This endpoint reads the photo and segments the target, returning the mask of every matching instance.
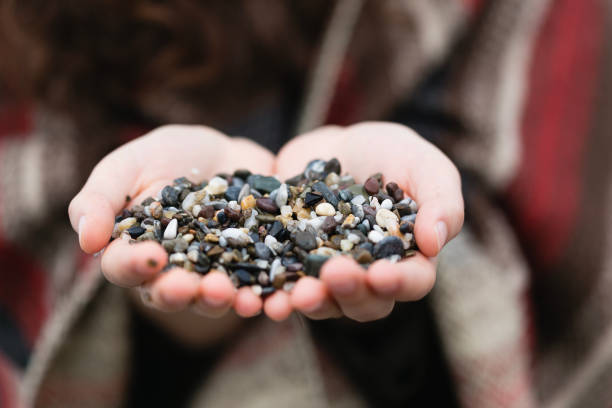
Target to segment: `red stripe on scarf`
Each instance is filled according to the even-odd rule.
[[[523,160],[520,170],[509,191],[510,205],[518,230],[524,241],[529,255],[535,266],[543,267],[551,264],[562,254],[575,223],[581,191],[581,174],[583,152],[589,130],[590,115],[593,109],[596,81],[601,50],[602,13],[596,0],[559,0],[551,10],[538,36],[529,76],[530,84],[528,98],[522,124],[523,150]]]
[[[7,359],[0,352],[0,407],[7,408],[15,408],[19,406],[17,393],[18,387],[18,378],[15,367],[11,364],[9,360]]]

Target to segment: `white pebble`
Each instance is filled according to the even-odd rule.
[[[373,230],[380,232],[382,234],[384,234],[384,232],[382,228],[378,225],[374,225],[373,228]]]
[[[356,244],[360,242],[360,238],[357,234],[351,233],[350,232],[346,238],[354,244]]]
[[[188,243],[189,243],[194,239],[194,235],[189,233],[182,236],[183,241],[184,240]]]
[[[281,273],[285,272],[286,268],[281,264],[281,259],[279,258],[275,258],[270,267],[270,271],[269,275],[270,281],[274,281],[275,276]]]
[[[197,204],[195,205],[194,205],[192,209],[192,213],[194,217],[198,217],[198,215],[202,208],[201,205]]]
[[[334,256],[338,254],[338,251],[337,251],[332,248],[323,246],[316,249],[311,253],[313,253],[317,255],[328,256]]]
[[[256,215],[250,215],[252,216],[245,220],[244,227],[250,230],[251,229],[256,228],[258,225],[258,221],[255,216]]]
[[[268,234],[264,240],[265,245],[272,249],[273,246],[277,243],[278,243],[277,239],[273,236]]]
[[[291,216],[292,218],[293,211],[290,205],[284,205],[280,207],[280,210],[281,216],[290,218]]]
[[[237,245],[241,246],[245,246],[253,242],[251,238],[245,232],[240,229],[236,228],[227,228],[221,232],[221,238],[225,238],[227,240],[233,240]]]
[[[373,230],[368,233],[368,239],[374,243],[378,243],[380,241],[384,238],[384,236],[381,232],[374,230]]]
[[[386,209],[379,209],[376,214],[376,220],[377,224],[384,228],[388,228],[388,226],[398,222],[399,220],[396,214]]]
[[[332,204],[328,203],[319,203],[315,209],[317,215],[334,215],[336,214],[336,210]]]
[[[341,250],[345,252],[349,252],[353,247],[354,245],[355,244],[347,239],[344,239],[340,241]]]
[[[197,263],[199,254],[199,251],[197,250],[191,250],[187,252],[187,257],[191,262],[196,263]]]
[[[284,182],[278,189],[275,199],[276,204],[279,208],[287,204],[288,196],[288,188],[287,186]]]
[[[392,201],[390,199],[386,199],[380,204],[381,208],[385,209],[390,210],[392,209],[393,205]]]
[[[214,195],[225,193],[228,187],[228,184],[226,180],[220,177],[213,177],[208,184],[205,189],[209,194]]]
[[[170,255],[169,259],[169,263],[178,264],[183,264],[188,258],[186,257],[188,256],[183,253],[174,253]]]
[[[227,247],[228,243],[226,238],[222,236],[219,239],[219,245],[222,247]]]
[[[366,201],[365,196],[364,198],[361,194],[357,195],[351,199],[351,203],[357,205],[363,205]]]
[[[378,210],[380,208],[380,204],[377,198],[377,197],[372,196],[371,198],[370,196],[370,206],[371,206]]]
[[[262,259],[256,259],[254,260],[257,266],[262,269],[268,269],[269,265],[269,261]]]
[[[397,254],[394,254],[387,258],[391,263],[397,263],[401,258],[401,256]]]
[[[239,203],[238,205],[238,202],[234,200],[232,200],[226,205],[231,209],[237,211],[241,211],[241,207]]]
[[[319,230],[323,224],[325,217],[316,217],[306,221],[309,225],[311,225],[315,230]]]
[[[251,288],[253,292],[256,296],[260,296],[262,293],[262,287],[259,285],[252,285]]]
[[[337,214],[334,216],[334,220],[338,223],[342,221],[343,215],[343,214],[339,213],[341,214]]]
[[[172,239],[176,238],[177,235],[178,223],[177,219],[172,219],[167,226],[165,230],[164,229],[163,239]]]

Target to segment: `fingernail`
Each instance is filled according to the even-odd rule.
[[[223,299],[218,299],[207,297],[204,298],[204,303],[208,306],[213,308],[217,308],[226,306],[227,305],[227,301]]]
[[[445,223],[442,221],[440,221],[436,224],[435,229],[436,235],[438,243],[438,251],[440,251],[445,244],[447,239],[448,233],[447,227]]]
[[[353,293],[356,289],[356,282],[353,280],[348,280],[344,281],[337,282],[330,284],[330,285],[333,292],[339,295],[349,295]]]
[[[78,223],[78,233],[79,243],[82,247],[82,233],[85,221],[85,216],[81,216]]]

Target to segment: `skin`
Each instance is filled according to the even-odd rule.
[[[237,316],[249,317],[264,313],[273,320],[285,320],[294,309],[315,320],[345,316],[358,321],[371,321],[387,316],[397,301],[415,301],[426,295],[434,285],[437,255],[443,246],[460,231],[463,221],[463,203],[458,172],[453,164],[439,150],[406,127],[390,123],[370,122],[347,127],[323,127],[292,140],[276,156],[260,146],[246,139],[230,138],[210,128],[190,126],[165,126],[122,146],[107,156],[96,166],[82,190],[75,196],[69,207],[70,222],[78,234],[81,248],[89,254],[105,249],[101,261],[102,271],[109,281],[122,287],[139,288],[145,295],[149,315],[190,343],[210,342],[212,332],[218,337],[239,327]],[[220,172],[231,172],[237,168],[246,168],[256,173],[278,175],[281,180],[300,173],[311,158],[329,159],[333,157],[339,158],[345,171],[362,181],[375,172],[382,172],[386,180],[396,182],[420,205],[414,229],[420,253],[395,265],[383,260],[377,261],[366,271],[349,257],[336,257],[322,267],[320,280],[308,277],[299,280],[291,293],[277,292],[263,301],[248,288],[235,289],[226,275],[214,272],[203,276],[178,268],[159,274],[167,261],[166,252],[158,243],[146,242],[131,245],[120,239],[107,245],[113,228],[115,214],[149,196],[154,196],[175,178],[186,175],[194,179],[210,178]],[[201,335],[193,335],[194,311],[209,326],[214,325],[227,328],[223,330],[204,330]],[[150,310],[178,313],[186,322],[177,326],[178,319],[162,313],[156,314]],[[193,168],[199,169],[199,174],[192,174]],[[126,196],[135,198],[126,204]]]

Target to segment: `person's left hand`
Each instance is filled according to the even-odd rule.
[[[319,279],[305,277],[299,280],[292,291],[290,298],[282,301],[290,302],[293,308],[314,319],[345,316],[358,321],[369,321],[383,318],[391,312],[396,301],[415,301],[426,295],[434,286],[436,271],[436,257],[442,247],[460,231],[464,217],[460,178],[457,169],[445,155],[409,128],[397,124],[370,122],[347,127],[324,127],[299,137],[284,146],[277,157],[276,169],[280,179],[286,179],[301,172],[308,161],[314,158],[329,159],[333,157],[338,158],[343,167],[341,172],[347,172],[354,176],[357,182],[362,182],[375,172],[381,172],[385,178],[385,182],[394,181],[412,198],[417,202],[419,209],[415,224],[415,237],[420,251],[415,256],[394,264],[384,259],[374,262],[367,271],[350,257],[335,257],[323,265]],[[267,314],[275,315],[273,309],[288,310],[287,304],[266,304]]]

